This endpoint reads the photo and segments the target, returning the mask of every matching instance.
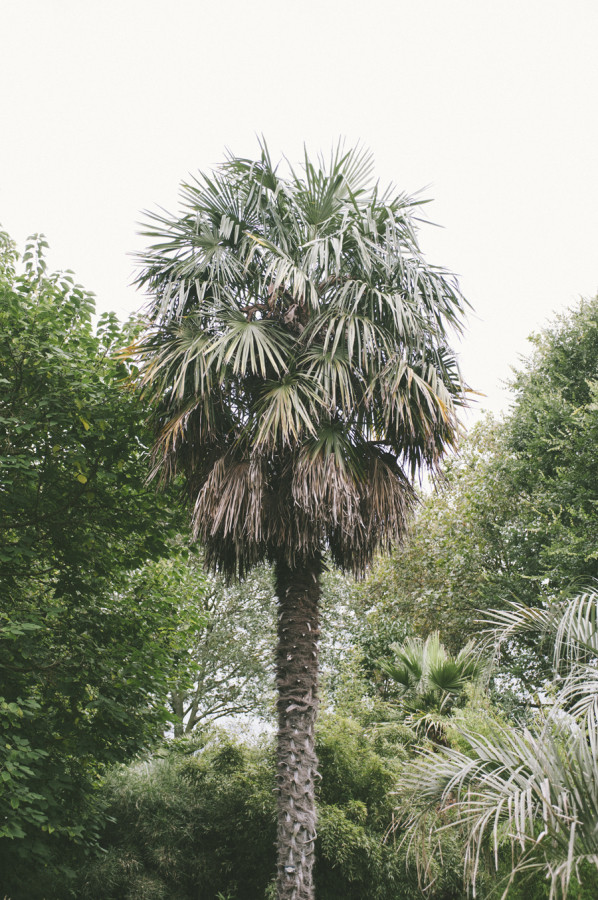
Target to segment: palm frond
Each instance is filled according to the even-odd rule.
[[[435,630],[425,640],[419,637],[412,637],[400,644],[391,644],[394,660],[378,660],[377,665],[388,675],[405,688],[404,697],[410,692],[409,707],[412,711],[419,710],[427,713],[431,705],[441,710],[446,705],[449,697],[453,699],[462,693],[467,684],[474,684],[480,681],[485,671],[485,666],[473,642],[469,642],[455,657],[451,656],[441,642],[439,633]]]
[[[425,464],[433,468],[447,447],[456,445],[459,428],[454,399],[462,388],[448,383],[434,367],[419,360],[412,362],[395,354],[370,382],[367,395],[367,404],[372,432],[381,440],[386,440],[392,447],[400,448],[405,459],[414,470]]]
[[[402,538],[415,500],[415,495],[408,481],[394,462],[389,460],[376,446],[353,440],[338,427],[323,424],[315,437],[308,440],[293,465],[292,493],[294,505],[308,521],[313,522],[314,534],[328,534],[328,548],[333,561],[341,567],[360,575],[376,550]]]
[[[598,761],[586,741],[571,733],[570,723],[556,723],[553,719],[537,735],[526,730],[521,733],[496,726],[491,739],[468,732],[464,735],[470,747],[469,754],[446,747],[423,752],[418,762],[404,773],[399,789],[425,802],[427,810],[439,808],[451,818],[444,828],[458,828],[466,833],[465,873],[473,886],[477,881],[485,843],[490,839],[497,868],[504,843],[511,843],[514,863],[503,897],[507,896],[512,881],[519,872],[545,871],[550,880],[550,897],[555,898],[560,890],[565,897],[569,883],[581,863],[589,861],[598,867],[598,833],[594,825],[598,820]],[[429,835],[429,818],[424,809],[412,816],[408,824],[409,837],[414,848]]]
[[[492,625],[499,643],[510,640],[520,634],[534,634],[552,643],[554,647],[554,664],[557,671],[568,670],[575,663],[598,658],[598,591],[587,591],[565,601],[555,601],[541,608],[531,608],[515,602],[510,602],[504,610],[495,610],[487,615],[487,622]]]
[[[199,538],[207,549],[208,554],[214,554],[215,547],[220,541],[225,551],[222,567],[226,573],[235,573],[247,556],[245,545],[255,547],[259,559],[259,551],[264,539],[264,527],[265,507],[264,500],[265,484],[263,462],[257,457],[251,460],[237,459],[234,455],[226,454],[216,460],[198,493],[193,512],[193,524],[195,536]]]
[[[307,336],[308,342],[314,334],[317,338],[325,353],[336,354],[339,349],[346,354],[350,365],[368,370],[382,364],[391,347],[390,337],[383,328],[367,316],[353,313],[336,313],[328,310],[326,315],[315,319],[310,325],[310,331]]]
[[[278,381],[265,383],[256,410],[254,439],[256,448],[273,448],[279,443],[287,446],[299,443],[307,436],[315,435],[319,411],[323,404],[317,383],[305,376],[288,373]]]
[[[413,687],[415,679],[413,673],[407,665],[398,665],[392,661],[384,659],[380,659],[376,661],[377,668],[387,675],[396,683],[401,685],[406,689]]]
[[[142,387],[151,389],[158,394],[168,391],[180,400],[191,395],[196,397],[209,391],[213,382],[210,376],[210,362],[207,352],[210,342],[210,334],[197,328],[192,320],[176,321],[165,336],[164,332],[154,332],[156,341],[147,340],[145,346],[134,349],[140,359],[140,382]]]
[[[266,319],[251,319],[240,310],[234,307],[221,304],[214,314],[218,316],[218,333],[204,348],[204,352],[210,361],[214,360],[221,380],[226,377],[226,370],[229,366],[233,374],[242,376],[259,375],[264,379],[284,373],[288,370],[288,352],[291,344],[286,334],[274,321]]]
[[[466,872],[475,887],[484,845],[491,840],[497,868],[501,845],[510,842],[514,861],[504,897],[518,872],[544,871],[550,883],[550,898],[566,897],[572,877],[580,875],[580,866],[590,864],[598,868],[598,671],[596,649],[598,595],[592,590],[567,601],[554,602],[542,609],[531,609],[516,603],[489,615],[497,641],[509,641],[523,634],[533,634],[553,642],[556,693],[540,713],[535,727],[523,730],[495,723],[490,738],[462,729],[461,738],[469,746],[466,752],[444,747],[433,753],[425,752],[417,763],[405,773],[402,789],[427,801],[408,823],[412,841],[420,840],[425,830],[429,834],[429,817],[432,809],[447,813],[451,819],[445,827],[462,829],[466,836]]]
[[[298,360],[298,366],[305,369],[307,376],[319,384],[323,399],[323,404],[329,409],[331,414],[339,408],[347,417],[355,409],[357,402],[357,389],[355,375],[344,348],[337,347],[336,352],[326,350],[321,345],[311,344],[304,352]]]

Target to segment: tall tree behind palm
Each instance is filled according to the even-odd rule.
[[[279,818],[277,887],[279,900],[309,900],[314,897],[312,874],[316,829],[314,728],[317,706],[320,577],[325,553],[339,566],[361,574],[376,550],[400,540],[415,496],[409,479],[420,465],[434,466],[445,449],[454,444],[457,426],[455,409],[464,395],[457,364],[446,342],[447,332],[460,326],[464,305],[454,278],[424,263],[415,235],[414,200],[373,184],[371,156],[359,150],[334,152],[329,164],[304,160],[302,171],[281,175],[263,145],[258,161],[230,157],[216,171],[182,187],[184,211],[179,217],[152,215],[146,234],[154,244],[143,256],[139,283],[149,292],[151,326],[142,344],[144,382],[158,399],[155,469],[165,480],[184,473],[196,534],[204,545],[209,566],[239,577],[264,558],[274,563],[279,612],[277,649]]]

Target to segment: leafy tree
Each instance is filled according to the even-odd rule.
[[[395,548],[390,557],[377,560],[370,575],[361,587],[362,605],[375,611],[378,618],[401,625],[424,639],[434,631],[438,631],[442,642],[450,653],[456,654],[468,640],[478,633],[481,610],[495,608],[502,597],[509,597],[524,584],[517,556],[518,529],[513,525],[513,512],[517,505],[517,498],[505,484],[507,463],[501,424],[489,416],[475,425],[462,441],[458,453],[445,460],[434,490],[423,496],[402,546]]]
[[[535,350],[513,379],[513,406],[502,423],[489,419],[477,425],[463,443],[459,456],[448,459],[437,491],[424,499],[405,542],[388,561],[380,560],[365,587],[365,602],[407,622],[423,637],[437,629],[450,651],[457,652],[465,638],[475,635],[480,612],[512,599],[533,606],[560,594],[570,595],[597,579],[598,518],[595,501],[598,488],[594,448],[598,434],[598,406],[596,402],[596,373],[598,369],[598,300],[584,301],[532,340]],[[527,653],[521,675],[537,682],[539,673]]]
[[[205,547],[208,563],[230,575],[243,574],[265,558],[273,562],[279,610],[276,660],[279,727],[278,898],[312,899],[317,761],[313,745],[317,694],[320,579],[325,551],[335,564],[361,574],[379,547],[387,548],[402,537],[414,494],[408,476],[421,464],[433,466],[456,438],[455,406],[462,400],[462,386],[455,359],[447,343],[447,332],[459,326],[464,304],[452,276],[425,263],[416,241],[414,200],[373,185],[371,157],[358,151],[334,153],[329,166],[305,159],[303,173],[280,174],[264,147],[258,161],[230,157],[216,172],[182,188],[185,210],[179,217],[155,215],[146,233],[155,242],[143,257],[139,282],[148,290],[151,327],[139,349],[144,357],[144,384],[157,396],[155,466],[167,480],[182,471],[186,480],[195,530]]]
[[[516,376],[512,385],[515,399],[507,424],[506,439],[510,485],[519,499],[518,505],[520,566],[535,595],[554,596],[560,591],[570,595],[598,577],[598,515],[595,501],[598,490],[598,471],[594,449],[598,435],[598,297],[556,318],[553,325],[531,339],[535,349]]]
[[[73,594],[119,570],[127,570],[165,552],[171,518],[159,498],[143,488],[144,435],[141,406],[134,395],[121,389],[129,369],[112,356],[132,335],[131,325],[122,330],[115,316],[107,314],[92,328],[93,296],[74,283],[69,273],[46,274],[43,238],[35,238],[25,249],[22,275],[16,269],[18,258],[15,248],[4,235],[2,247],[1,357],[3,386],[1,406],[3,425],[1,449],[2,487],[0,534],[4,578],[40,580],[47,577],[55,591]],[[138,528],[149,523],[152,516],[157,520],[153,528]]]
[[[246,714],[270,721],[274,706],[274,676],[271,657],[275,628],[272,602],[275,596],[272,567],[267,564],[255,567],[240,581],[229,582],[218,573],[204,572],[202,551],[185,551],[149,565],[135,578],[135,588],[142,591],[146,598],[167,596],[177,602],[181,626],[191,639],[185,642],[186,652],[179,677],[169,695],[169,705],[173,713],[175,737],[203,728],[220,718]],[[320,655],[327,699],[336,705],[335,694],[353,650],[364,642],[367,628],[360,607],[357,581],[335,569],[329,569],[322,576],[322,621],[324,626],[320,648]],[[189,615],[200,615],[201,626],[191,637]],[[405,637],[405,628],[389,631],[389,640]],[[378,648],[376,657],[390,653],[387,641]]]
[[[173,520],[163,501],[145,486],[146,452],[143,409],[137,397],[121,388],[129,370],[113,353],[132,336],[109,314],[92,326],[93,297],[75,284],[69,274],[47,274],[43,253],[46,243],[38,236],[27,245],[21,263],[13,243],[2,234],[0,269],[0,586],[2,593],[0,620],[0,886],[15,899],[50,895],[50,870],[67,866],[73,843],[93,844],[98,825],[93,797],[99,774],[106,764],[125,759],[145,745],[162,728],[167,677],[179,638],[173,633],[177,610],[167,597],[158,598],[150,605],[130,592],[130,572],[147,559],[165,553]]]
[[[273,678],[270,655],[274,626],[272,611],[273,584],[271,570],[265,566],[254,569],[243,583],[227,584],[221,576],[204,573],[202,553],[184,551],[184,557],[177,555],[148,566],[141,587],[147,599],[166,596],[175,601],[179,612],[180,627],[184,632],[185,652],[178,675],[174,675],[169,694],[169,705],[172,712],[175,737],[179,737],[220,718],[248,714],[269,718],[273,704]],[[199,617],[200,627],[193,629],[193,616]]]

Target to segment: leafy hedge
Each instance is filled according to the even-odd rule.
[[[198,900],[256,900],[273,897],[276,818],[274,753],[269,741],[251,746],[222,733],[214,732],[197,743],[175,742],[159,757],[113,772],[104,792],[111,823],[103,834],[104,856],[82,874],[78,896],[83,900]],[[396,800],[392,792],[409,734],[400,726],[368,729],[349,718],[324,717],[319,733],[318,748],[322,778],[320,795],[316,879],[318,900],[408,900],[421,896],[415,871],[406,867],[405,848],[400,845],[400,835],[389,834]],[[458,900],[462,895],[461,863],[458,845],[447,842],[442,866],[433,890],[427,895],[434,900]]]

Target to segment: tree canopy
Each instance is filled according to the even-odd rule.
[[[129,368],[116,358],[116,350],[132,338],[131,326],[121,327],[113,315],[104,316],[93,326],[94,299],[66,273],[47,273],[44,256],[45,242],[39,235],[29,242],[21,259],[7,236],[2,234],[0,265],[0,584],[2,595],[0,615],[0,863],[3,888],[15,896],[33,897],[32,865],[66,865],[72,842],[92,843],[96,836],[93,795],[99,772],[109,763],[126,759],[159,733],[165,718],[164,702],[172,656],[176,650],[176,605],[166,595],[150,604],[130,590],[131,573],[145,561],[166,552],[175,519],[162,498],[146,486],[147,438],[143,408],[134,394],[122,388]]]
[[[597,437],[598,299],[582,302],[531,339],[533,351],[514,375],[512,406],[502,419],[486,418],[471,429],[457,454],[446,461],[437,490],[424,497],[403,546],[395,550],[391,559],[378,561],[365,589],[365,601],[409,623],[424,637],[436,628],[451,651],[458,651],[465,637],[474,635],[482,612],[512,600],[536,606],[562,594],[568,596],[594,583],[597,576],[598,518],[596,504],[598,472],[594,452]]]
[[[326,547],[335,564],[360,572],[378,546],[388,547],[401,536],[413,492],[399,462],[410,470],[422,464],[434,465],[455,439],[455,409],[463,400],[463,387],[447,333],[460,328],[465,305],[452,275],[425,263],[417,242],[413,199],[389,190],[384,194],[372,180],[372,159],[365,152],[336,150],[329,164],[305,160],[303,171],[282,175],[263,146],[259,160],[230,157],[217,171],[182,187],[182,216],[153,215],[145,233],[155,243],[142,257],[140,283],[152,297],[148,310],[154,326],[141,345],[145,382],[159,398],[156,462],[166,477],[183,470],[188,480],[195,527],[211,562],[228,572],[244,571],[255,562],[281,553],[289,565]]]

